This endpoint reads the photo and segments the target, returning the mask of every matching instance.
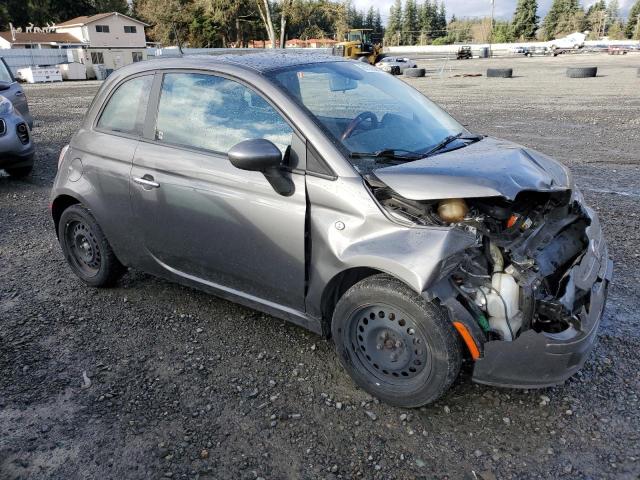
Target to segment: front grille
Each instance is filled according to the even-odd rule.
[[[17,125],[16,130],[18,136],[21,142],[26,145],[29,141],[29,134],[27,125],[25,123],[21,123]]]
[[[6,125],[4,120],[0,119],[0,135],[4,135],[6,132]]]

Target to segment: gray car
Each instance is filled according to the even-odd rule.
[[[21,177],[27,176],[32,171],[34,160],[34,145],[32,140],[31,131],[33,120],[29,111],[27,100],[21,85],[17,83],[4,59],[0,58],[0,169],[3,169],[12,176]]]
[[[367,64],[330,57],[278,53],[212,57],[190,57],[142,62],[119,69],[106,80],[69,145],[63,149],[51,197],[52,214],[61,248],[74,273],[95,288],[114,284],[129,266],[223,297],[292,322],[333,339],[341,363],[360,387],[390,404],[413,408],[436,400],[451,386],[465,357],[473,364],[473,380],[485,384],[529,388],[558,384],[579,370],[590,352],[602,314],[612,270],[597,215],[584,202],[565,167],[545,155],[509,142],[471,133],[413,88]]]

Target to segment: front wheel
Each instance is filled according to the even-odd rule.
[[[107,239],[99,225],[89,210],[81,205],[77,204],[69,207],[62,214],[59,222],[58,233],[59,241],[63,252],[70,266],[76,275],[85,283],[94,287],[103,287],[113,285],[124,273],[125,269],[116,257]]]
[[[446,313],[442,307],[426,300],[403,283],[385,274],[365,278],[346,292],[337,304],[332,320],[332,335],[340,361],[357,385],[388,404],[408,408],[421,406],[436,401],[451,385],[459,373],[462,355],[460,344],[456,333]]]

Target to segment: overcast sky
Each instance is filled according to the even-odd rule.
[[[448,18],[453,14],[460,17],[489,16],[491,8],[490,0],[445,0],[445,4]],[[390,6],[394,3],[394,0],[352,0],[358,9],[367,9],[372,5],[380,9],[384,19],[386,20]],[[516,5],[517,0],[496,0],[495,7],[496,17],[501,18],[511,18]],[[547,11],[553,0],[538,0],[538,15],[542,17]],[[626,16],[634,0],[619,0],[622,15]],[[584,7],[596,2],[595,0],[581,0]],[[420,4],[422,0],[417,0]]]

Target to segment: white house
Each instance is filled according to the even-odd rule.
[[[102,64],[109,69],[115,69],[128,64],[146,59],[146,40],[144,28],[148,25],[140,21],[116,12],[78,17],[55,25],[56,34],[69,34],[86,45],[83,62],[88,65],[95,64]]]

